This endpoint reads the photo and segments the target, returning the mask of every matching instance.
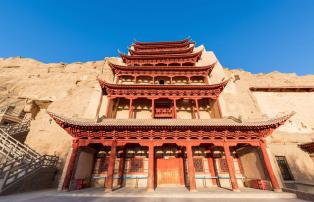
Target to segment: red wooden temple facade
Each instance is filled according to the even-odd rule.
[[[70,189],[80,164],[84,164],[83,157],[78,157],[79,150],[91,152],[93,156],[91,172],[103,172],[105,176],[102,186],[109,192],[116,186],[127,186],[132,184],[136,187],[146,187],[148,191],[152,191],[159,186],[186,186],[191,191],[196,191],[198,187],[222,186],[226,183],[233,191],[238,191],[243,177],[243,168],[239,156],[242,152],[252,148],[258,150],[266,175],[265,180],[270,182],[270,188],[274,190],[280,189],[269,159],[266,148],[265,138],[288,119],[292,114],[277,118],[267,120],[251,121],[244,121],[223,118],[219,106],[218,97],[230,80],[225,79],[218,83],[210,83],[209,76],[216,63],[201,66],[196,65],[202,54],[202,50],[194,50],[195,43],[186,39],[181,41],[167,42],[136,42],[129,48],[129,54],[120,54],[123,64],[109,64],[115,76],[113,84],[98,78],[99,83],[107,100],[105,114],[96,122],[71,119],[49,112],[50,116],[73,137],[72,151],[67,167],[63,184],[63,189]]]

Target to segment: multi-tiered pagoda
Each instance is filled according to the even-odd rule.
[[[280,189],[274,173],[266,150],[265,139],[275,129],[286,121],[291,115],[268,120],[254,121],[243,121],[235,119],[224,118],[220,110],[218,99],[230,79],[226,78],[217,83],[213,83],[209,76],[217,63],[199,65],[204,50],[200,47],[196,48],[194,43],[189,38],[181,41],[163,42],[135,42],[130,46],[128,54],[119,53],[122,60],[108,61],[114,75],[113,83],[98,78],[106,102],[102,101],[106,108],[105,113],[95,122],[70,119],[50,112],[53,119],[73,137],[72,152],[68,160],[63,183],[63,189],[78,189],[84,187],[103,187],[108,191],[121,187],[144,187],[151,191],[157,187],[174,186],[185,186],[191,191],[195,191],[200,188],[215,187],[226,187],[235,191],[244,186],[259,186],[276,190]],[[243,166],[240,159],[242,153],[250,152],[250,148],[257,148],[260,152],[260,161],[268,174],[262,179],[244,179]]]

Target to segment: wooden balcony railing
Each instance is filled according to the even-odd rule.
[[[155,110],[154,117],[157,118],[173,118],[173,112],[172,108],[155,108]]]

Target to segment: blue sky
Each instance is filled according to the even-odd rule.
[[[295,72],[300,75],[309,74],[314,74],[314,0],[221,0],[209,1],[194,0],[188,1],[184,0],[172,1],[168,0],[150,1],[100,1],[88,0],[84,1],[54,0],[0,0],[0,57],[8,57],[15,56],[30,57],[45,62],[69,62],[99,60],[111,56],[117,56],[117,49],[125,52],[134,39],[141,41],[179,40],[189,36],[198,44],[204,44],[207,50],[213,50],[222,64],[230,68],[241,68],[254,73],[269,72],[276,70],[283,72]]]

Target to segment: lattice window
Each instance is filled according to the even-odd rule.
[[[129,173],[130,172],[143,172],[144,170],[144,163],[143,158],[134,158],[130,159]]]
[[[220,158],[219,161],[219,169],[221,173],[228,173],[229,171],[227,163],[227,160],[223,158]]]
[[[204,172],[204,170],[203,159],[201,158],[194,158],[193,160],[195,171],[196,172]]]
[[[109,158],[107,157],[103,157],[99,158],[96,158],[94,172],[96,174],[100,174],[106,172],[107,172],[109,162]]]
[[[283,179],[288,181],[290,180],[294,180],[294,179],[289,167],[285,156],[276,156],[277,163],[280,169],[282,177],[283,177]]]

